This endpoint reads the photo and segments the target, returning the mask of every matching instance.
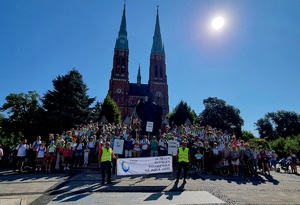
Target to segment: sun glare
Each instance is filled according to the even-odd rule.
[[[212,24],[212,28],[215,30],[220,30],[224,25],[224,21],[223,17],[217,17],[213,19]]]

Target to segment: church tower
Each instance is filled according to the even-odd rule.
[[[169,112],[168,93],[168,89],[165,59],[165,52],[161,37],[159,20],[158,9],[157,10],[155,29],[153,39],[153,43],[150,56],[149,77],[148,84],[142,84],[141,79],[141,68],[140,64],[138,68],[137,83],[129,83],[129,70],[128,66],[129,58],[129,49],[127,36],[125,4],[124,5],[123,13],[120,27],[117,38],[115,43],[113,61],[108,93],[113,100],[117,103],[122,115],[123,119],[130,117],[134,114],[136,107],[139,101],[151,96],[154,102],[162,107],[163,111],[163,118]]]
[[[161,34],[160,29],[158,9],[157,10],[156,21],[152,47],[150,57],[149,79],[148,83],[149,85],[149,89],[155,103],[163,107],[163,116],[165,116],[169,111],[169,102],[168,89],[166,69],[165,58],[165,53],[164,46],[162,42]]]
[[[125,3],[124,5],[123,13],[120,27],[116,41],[114,50],[113,65],[109,86],[109,94],[114,100],[118,105],[120,109],[122,114],[127,113],[128,92],[129,90],[129,73],[128,69],[129,51],[127,35],[126,21],[125,10]]]

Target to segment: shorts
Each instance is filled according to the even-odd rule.
[[[232,165],[237,165],[238,167],[239,163],[239,159],[232,159],[231,162]]]
[[[46,155],[44,159],[46,160],[44,161],[51,161],[55,160],[55,158],[54,153],[50,153],[49,155]]]
[[[279,163],[278,162],[275,158],[275,160],[271,160],[271,165],[275,165]]]
[[[78,157],[82,157],[83,155],[82,151],[80,150],[81,151],[76,151],[75,156]]]
[[[42,162],[44,159],[44,157],[39,157],[38,156],[37,161]]]
[[[261,161],[263,163],[268,163],[268,158],[262,158]]]
[[[20,157],[18,156],[17,158],[19,162],[25,162],[25,156]]]

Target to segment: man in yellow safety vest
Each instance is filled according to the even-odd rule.
[[[186,141],[182,141],[182,145],[183,146],[179,147],[177,154],[173,155],[176,156],[178,156],[179,167],[178,168],[177,174],[177,178],[175,182],[177,184],[179,181],[180,176],[182,168],[184,171],[183,179],[184,177],[183,183],[186,183],[187,172],[189,163],[190,161],[190,157],[189,148],[186,147],[187,143]]]
[[[111,184],[111,172],[112,162],[112,158],[116,159],[116,156],[115,156],[113,151],[111,147],[110,149],[110,142],[106,142],[104,147],[99,151],[99,156],[101,168],[102,182],[101,184],[104,185],[105,181],[105,173],[107,169],[107,184]]]

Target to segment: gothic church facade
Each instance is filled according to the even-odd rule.
[[[134,114],[136,106],[141,99],[146,100],[150,98],[157,104],[163,108],[163,118],[169,111],[169,104],[167,76],[166,69],[164,44],[163,45],[161,36],[158,9],[157,11],[155,27],[152,47],[150,55],[149,76],[148,84],[141,84],[141,78],[140,65],[138,69],[137,83],[129,83],[129,70],[128,66],[129,58],[129,46],[127,36],[125,4],[124,6],[123,13],[120,27],[116,41],[114,50],[113,63],[110,80],[108,93],[118,105],[121,111],[123,119],[128,116],[129,118]]]

